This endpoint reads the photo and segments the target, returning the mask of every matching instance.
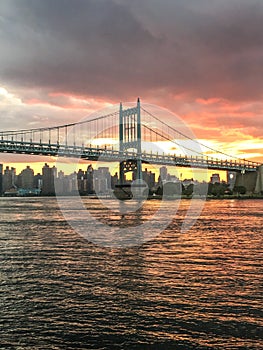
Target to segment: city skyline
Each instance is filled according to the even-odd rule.
[[[58,195],[77,191],[83,194],[102,193],[106,193],[110,189],[114,190],[115,186],[119,183],[120,179],[118,172],[111,173],[109,167],[105,166],[100,166],[94,169],[92,164],[87,165],[84,169],[79,167],[76,171],[67,174],[57,168],[56,166],[45,163],[42,167],[41,172],[35,173],[33,169],[28,165],[21,172],[17,172],[16,168],[6,165],[0,164],[0,184],[1,194],[15,194],[16,191],[20,191],[22,195],[28,194],[39,195]],[[175,175],[170,173],[171,167],[161,166],[153,172],[149,168],[144,167],[142,174],[144,180],[150,189],[160,186],[161,183],[170,182],[176,183],[180,182],[186,186],[192,183],[202,183],[193,178],[181,178],[182,174]],[[213,173],[208,182],[213,183],[225,182],[218,173]],[[132,181],[136,179],[136,172],[132,172],[130,177],[125,177],[125,181]],[[227,176],[228,183],[231,183],[229,176]]]
[[[110,173],[110,168],[106,166],[100,166],[96,169],[90,164],[84,168],[80,168],[72,173],[65,174],[62,170],[45,163],[42,167],[41,173],[35,174],[33,169],[28,165],[19,174],[14,167],[0,165],[0,196],[14,197],[37,196],[74,196],[78,195],[85,196],[106,196],[109,198],[119,198],[131,199],[130,192],[121,190],[124,181],[127,186],[132,188],[133,181],[137,179],[137,174],[135,170],[131,172],[131,178],[126,177],[125,173],[123,180],[118,172]],[[173,198],[178,198],[182,195],[185,199],[193,196],[202,197],[214,197],[218,198],[222,197],[235,198],[245,194],[258,197],[263,194],[258,185],[252,180],[256,178],[240,174],[233,171],[228,171],[226,180],[220,177],[220,173],[213,173],[207,181],[199,181],[193,178],[181,178],[182,174],[173,175],[169,172],[170,166],[160,166],[158,172],[152,172],[149,168],[145,167],[142,172],[142,179],[146,185],[144,193],[149,199],[154,198],[161,199],[164,195]]]
[[[79,170],[86,169],[90,164],[95,169],[99,167],[108,167],[111,174],[119,173],[119,165],[117,164],[99,162],[85,162],[83,161],[78,163],[77,166],[75,161],[71,163],[64,163],[60,160],[58,163],[45,160],[46,161],[39,162],[36,167],[36,163],[14,163],[2,162],[3,169],[7,166],[10,168],[15,168],[17,173],[20,173],[28,166],[33,169],[35,174],[43,172],[41,171],[46,162],[50,167],[54,166],[60,171],[64,171],[65,175],[69,175]],[[193,174],[192,169],[186,170],[188,169],[183,168],[167,166],[168,171],[171,175],[175,175],[179,178],[187,179],[195,177],[195,180],[200,181],[209,181],[210,178],[215,172],[215,170],[209,170],[195,169]],[[143,171],[146,167],[155,174],[159,173],[159,169],[163,166],[155,166],[147,164],[143,164]],[[227,180],[227,172],[218,170],[216,172],[224,182]],[[127,173],[127,177],[131,178],[131,173]]]

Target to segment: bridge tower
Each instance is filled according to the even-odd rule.
[[[130,149],[136,149],[136,159],[126,159],[120,163],[120,184],[124,184],[125,177],[125,173],[132,171],[136,173],[136,180],[142,180],[142,172],[141,149],[141,112],[140,99],[138,98],[136,107],[125,109],[123,109],[122,103],[120,103],[119,118],[119,148],[120,152]]]

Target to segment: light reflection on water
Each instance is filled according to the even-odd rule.
[[[192,230],[183,233],[179,233],[190,201],[182,201],[176,217],[166,230],[152,241],[135,248],[113,249],[96,246],[78,235],[65,221],[54,198],[1,198],[0,235],[1,271],[0,348],[9,349],[262,349],[262,248],[263,202],[259,200],[229,201],[207,201],[203,211]],[[85,199],[86,206],[92,209],[95,216],[107,221],[112,225],[129,225],[132,220],[131,215],[121,223],[119,214],[112,212],[110,218],[96,200]],[[151,216],[158,206],[158,201],[148,201],[141,211],[139,223]],[[173,202],[167,202],[168,207]]]

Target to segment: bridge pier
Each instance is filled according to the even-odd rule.
[[[135,172],[136,176],[136,180],[142,180],[142,163],[140,158],[141,156],[141,114],[140,99],[138,98],[136,107],[124,110],[121,103],[120,105],[119,116],[119,130],[120,152],[125,151],[129,149],[136,149],[138,156],[136,160],[130,160],[128,159],[121,162],[119,167],[120,171],[120,184],[124,184],[125,177],[125,173],[130,171]]]
[[[257,176],[255,189],[255,193],[263,193],[263,165],[259,166],[257,173]]]
[[[119,116],[119,140],[120,144],[119,148],[120,152],[124,152],[130,149],[136,150],[137,155],[136,159],[125,159],[120,162],[119,167],[119,183],[115,187],[115,194],[117,198],[130,199],[135,197],[138,198],[142,197],[143,192],[145,189],[141,182],[142,178],[141,144],[141,112],[140,99],[138,98],[136,107],[125,109],[123,109],[122,103],[120,103]],[[136,184],[125,181],[125,174],[132,171],[133,175],[133,180],[135,180]],[[135,191],[134,187],[138,187]],[[136,181],[139,180],[139,183]]]
[[[253,193],[255,192],[257,177],[257,172],[249,172],[243,173],[238,172],[236,175],[235,187],[236,186],[244,186],[246,189],[248,194],[249,193]]]
[[[248,193],[262,193],[263,191],[263,165],[260,165],[257,171],[253,172],[240,173],[236,173],[235,187],[236,186],[244,186],[246,189]]]

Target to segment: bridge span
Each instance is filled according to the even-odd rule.
[[[120,104],[119,109],[107,114],[74,123],[50,127],[5,131],[0,132],[0,152],[7,153],[74,158],[92,161],[113,162],[119,162],[120,184],[125,180],[125,173],[133,170],[136,179],[142,179],[142,164],[154,164],[160,166],[164,165],[168,166],[237,172],[242,175],[242,182],[245,176],[257,178],[257,187],[263,192],[263,176],[262,167],[260,163],[231,156],[219,150],[214,149],[200,142],[194,137],[170,125],[160,117],[142,107],[139,98],[137,104],[131,107],[125,108]],[[170,146],[165,149],[157,147],[162,143]],[[209,156],[210,153],[217,154],[219,158]]]
[[[238,160],[218,159],[201,156],[195,156],[163,154],[143,152],[140,154],[126,150],[123,151],[111,149],[94,147],[86,147],[82,146],[46,143],[7,140],[3,138],[0,141],[0,152],[7,153],[47,156],[76,158],[93,161],[114,162],[121,162],[127,160],[136,161],[139,157],[143,163],[148,163],[152,164],[182,167],[188,167],[204,169],[219,170],[243,172],[256,172],[261,164],[247,160]]]

